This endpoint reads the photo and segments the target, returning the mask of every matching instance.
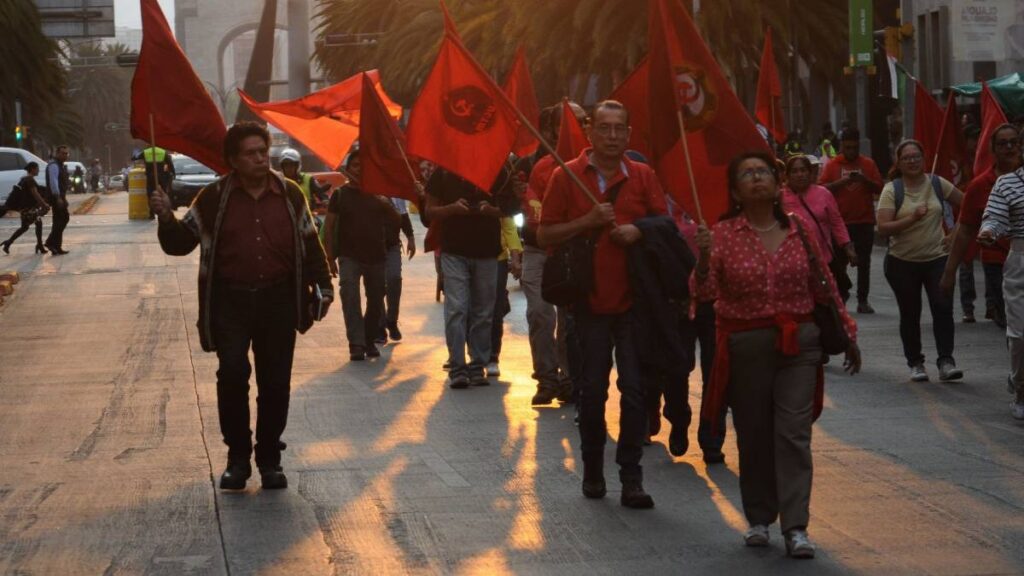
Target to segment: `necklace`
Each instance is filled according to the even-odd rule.
[[[772,231],[777,228],[779,224],[778,220],[775,220],[771,225],[765,228],[760,228],[754,225],[748,221],[752,229],[760,233],[767,233]]]

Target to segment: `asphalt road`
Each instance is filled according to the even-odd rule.
[[[611,442],[608,448],[609,497],[589,502],[579,492],[581,466],[571,408],[533,408],[523,297],[514,289],[499,383],[457,392],[444,388],[442,306],[434,302],[433,261],[422,254],[407,264],[402,314],[403,343],[387,345],[380,360],[348,364],[339,306],[298,343],[284,462],[291,486],[286,491],[262,492],[255,478],[241,494],[214,489],[227,457],[218,432],[215,390],[216,358],[200,351],[195,326],[197,257],[165,257],[156,242],[154,222],[128,222],[126,194],[103,196],[91,215],[74,216],[66,235],[67,257],[34,256],[30,238],[16,243],[10,256],[0,255],[0,268],[21,270],[23,281],[0,310],[0,574],[721,574],[1021,574],[1024,569],[1024,425],[1011,419],[1005,381],[1007,355],[1001,334],[991,323],[957,324],[957,360],[967,375],[960,383],[910,383],[900,349],[895,303],[880,273],[881,251],[876,251],[872,301],[879,314],[859,317],[865,372],[851,379],[829,366],[826,411],[814,430],[815,479],[810,534],[820,548],[817,560],[788,560],[776,524],[770,549],[745,549],[734,440],[730,428],[725,465],[705,467],[698,452],[674,459],[667,452],[668,425],[644,454],[646,485],[656,502],[655,510],[637,511],[620,507]],[[931,374],[936,375],[929,324],[924,331]],[[0,220],[0,237],[6,238],[18,222],[10,217]],[[617,435],[617,409],[611,408],[610,436]],[[699,384],[691,394],[691,405],[699,406]]]

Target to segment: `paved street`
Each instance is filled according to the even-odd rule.
[[[103,196],[90,215],[72,217],[64,257],[34,256],[28,235],[0,258],[0,270],[19,269],[24,280],[0,310],[0,568],[3,574],[601,574],[1024,574],[1024,423],[1011,420],[1005,387],[1006,351],[998,329],[988,322],[957,326],[957,360],[967,375],[961,383],[909,383],[899,344],[895,303],[881,275],[881,251],[876,251],[872,301],[880,313],[860,320],[865,372],[851,379],[830,365],[825,413],[814,429],[815,478],[810,533],[820,548],[816,561],[787,560],[776,524],[770,549],[744,548],[734,438],[730,427],[725,466],[705,467],[698,451],[674,460],[667,452],[668,425],[644,453],[645,484],[658,506],[649,512],[621,508],[611,442],[606,460],[610,492],[605,501],[586,501],[579,492],[581,466],[571,408],[533,408],[524,298],[513,290],[500,383],[457,392],[444,388],[442,306],[434,302],[433,259],[420,254],[407,266],[402,314],[403,342],[387,346],[380,360],[349,364],[339,305],[298,343],[284,465],[291,485],[286,491],[261,492],[257,476],[243,493],[221,493],[214,487],[227,458],[218,430],[215,390],[216,357],[201,352],[195,327],[197,255],[175,259],[160,252],[153,222],[128,222],[126,193]],[[0,237],[6,238],[17,225],[17,218],[0,218]],[[925,343],[934,379],[934,349],[927,325]],[[617,409],[609,410],[611,437],[617,436]],[[691,394],[691,405],[699,406],[699,383]]]

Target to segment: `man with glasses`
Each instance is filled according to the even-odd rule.
[[[584,464],[582,491],[587,498],[603,498],[607,492],[602,468],[607,431],[604,413],[613,358],[618,374],[617,386],[620,392],[620,430],[616,455],[622,483],[621,505],[633,508],[652,508],[654,500],[643,490],[641,460],[647,429],[643,388],[635,346],[635,329],[626,253],[627,247],[641,240],[642,234],[633,222],[650,214],[667,215],[664,193],[654,173],[648,166],[634,162],[625,156],[630,134],[628,110],[618,101],[603,101],[596,106],[588,132],[592,146],[566,166],[586,185],[597,204],[574,184],[567,173],[560,168],[553,173],[544,197],[537,237],[538,245],[543,248],[555,247],[581,235],[594,236],[593,261],[593,286],[590,296],[573,307],[578,341],[584,358],[580,384],[579,410],[582,459]]]
[[[873,159],[860,155],[860,135],[858,130],[850,128],[843,131],[840,140],[840,154],[826,164],[819,182],[834,194],[857,255],[857,313],[872,314],[874,310],[869,303],[871,257],[874,241],[875,214],[873,200],[882,188],[883,180]],[[852,282],[844,272],[843,277],[836,279],[844,301],[848,299]],[[846,255],[840,251],[837,256],[845,265],[836,264],[836,270],[845,270]]]
[[[995,164],[991,169],[977,176],[966,185],[963,204],[959,216],[959,223],[941,284],[942,288],[950,295],[953,291],[953,281],[957,268],[963,261],[981,226],[983,215],[993,187],[1000,176],[1014,172],[1023,165],[1020,136],[1013,124],[1005,124],[994,130],[989,143],[995,157]],[[992,320],[1001,328],[1006,328],[1006,315],[1003,291],[1003,268],[1010,249],[1009,239],[989,245],[981,245],[980,252],[985,279],[986,297],[992,299]]]

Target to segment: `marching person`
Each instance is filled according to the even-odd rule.
[[[857,268],[857,312],[867,314],[875,313],[868,300],[870,288],[870,264],[874,241],[875,218],[874,197],[882,187],[882,178],[877,166],[872,159],[860,154],[860,132],[853,128],[844,129],[840,137],[840,154],[826,164],[820,176],[820,183],[835,195],[838,206],[847,228],[849,237],[853,243],[857,257],[856,263],[848,262]],[[846,267],[847,259],[844,251],[834,255],[840,260],[832,268],[837,272],[842,271],[842,276],[847,276]],[[844,302],[849,298],[849,289],[843,289],[844,286],[853,286],[848,277],[839,283]]]
[[[217,398],[221,431],[228,448],[228,464],[220,480],[220,489],[243,490],[251,473],[250,459],[254,451],[263,489],[285,489],[288,482],[281,466],[282,435],[287,422],[292,364],[297,330],[303,332],[323,316],[333,299],[332,278],[307,205],[298,186],[269,169],[270,134],[262,126],[244,121],[229,128],[224,141],[224,157],[231,171],[200,191],[183,220],[176,219],[168,195],[158,186],[151,199],[152,210],[159,218],[158,234],[162,249],[169,255],[186,255],[201,246],[199,281],[199,334],[203,350],[218,353]],[[249,360],[250,347],[256,364],[257,403],[256,444],[253,448],[248,395],[251,366]]]
[[[44,255],[47,251],[43,244],[42,235],[43,224],[42,217],[50,208],[37,186],[35,179],[39,172],[39,165],[35,162],[30,162],[25,166],[26,174],[17,185],[20,191],[17,208],[20,214],[21,226],[14,232],[10,238],[2,243],[2,249],[5,254],[9,254],[9,250],[14,241],[30,228],[34,223],[37,242],[34,252]],[[11,198],[8,198],[8,206],[11,206]]]
[[[297,183],[302,191],[311,210],[315,209],[327,200],[326,194],[327,186],[322,185],[310,174],[301,172],[301,156],[298,151],[292,148],[282,150],[279,162],[281,171],[285,177]]]
[[[490,378],[500,378],[500,356],[503,344],[504,328],[503,324],[504,318],[511,310],[508,288],[508,278],[510,274],[517,280],[522,276],[522,258],[523,246],[513,218],[508,216],[504,216],[500,219],[501,229],[501,245],[502,251],[498,258],[495,301],[492,321],[490,358],[486,367],[486,375]]]
[[[665,196],[653,171],[646,165],[634,162],[625,156],[630,134],[628,111],[620,102],[608,100],[596,105],[588,132],[592,146],[567,165],[599,200],[597,205],[574,185],[563,169],[556,169],[545,192],[537,238],[540,248],[555,247],[580,235],[597,235],[593,253],[593,289],[589,298],[576,304],[573,311],[577,337],[583,357],[578,403],[582,458],[584,466],[582,492],[588,498],[603,498],[607,492],[602,465],[607,436],[605,413],[610,373],[614,361],[618,374],[617,386],[620,392],[620,431],[616,456],[622,484],[621,505],[633,508],[650,508],[654,506],[653,498],[644,491],[641,461],[647,430],[647,418],[634,333],[635,329],[625,249],[641,239],[641,232],[632,222],[649,215],[667,215]]]
[[[819,413],[822,381],[820,331],[812,316],[816,303],[835,302],[851,343],[846,354],[845,366],[852,375],[860,370],[860,352],[855,342],[856,325],[843,306],[830,275],[814,270],[811,249],[820,266],[821,251],[801,218],[786,216],[780,204],[779,173],[770,153],[752,152],[739,155],[728,165],[730,208],[711,232],[701,225],[696,238],[700,255],[692,279],[696,301],[714,303],[718,321],[718,343],[706,413],[716,426],[723,426],[718,407],[727,400],[733,414],[739,452],[740,486],[744,512],[750,526],[744,538],[747,546],[768,546],[770,525],[779,518],[789,556],[813,559],[816,549],[807,536],[813,467],[810,447],[812,424]],[[818,280],[820,276],[828,280],[827,290]]]
[[[152,197],[157,185],[166,192],[170,190],[172,182],[175,177],[175,170],[171,155],[164,148],[152,146],[144,149],[141,153],[145,168],[147,191],[147,196]],[[154,219],[155,215],[151,210],[150,219]]]
[[[921,293],[923,289],[927,296],[933,321],[933,330],[937,351],[937,366],[941,382],[961,379],[964,373],[957,367],[953,356],[955,333],[952,298],[943,293],[939,286],[947,263],[948,247],[947,235],[953,230],[951,204],[959,208],[963,195],[953,184],[941,177],[925,173],[923,145],[913,140],[906,140],[896,147],[894,179],[884,187],[878,205],[878,230],[881,235],[888,237],[889,248],[884,261],[884,273],[897,301],[900,318],[900,334],[906,361],[911,370],[911,380],[915,382],[928,381],[921,341]]]
[[[49,204],[52,210],[52,216],[51,231],[44,244],[51,254],[57,256],[69,253],[63,249],[63,234],[70,220],[67,196],[70,190],[70,177],[65,163],[69,155],[68,145],[59,145],[55,150],[53,157],[46,167],[45,179],[47,188],[49,192]]]
[[[406,200],[401,198],[389,199],[400,216],[400,223],[396,225],[388,223],[385,228],[385,238],[387,250],[385,269],[385,309],[381,316],[379,333],[376,342],[382,344],[387,342],[388,338],[395,342],[401,341],[403,337],[399,327],[399,316],[403,284],[402,273],[403,250],[410,260],[416,255],[416,245],[414,232],[409,214]],[[405,246],[403,247],[400,232],[405,235]]]
[[[378,332],[385,298],[385,227],[397,225],[400,218],[388,198],[372,195],[372,191],[362,191],[359,179],[362,173],[359,149],[354,149],[348,156],[345,167],[352,180],[334,193],[330,201],[325,225],[326,251],[332,273],[339,275],[339,288],[346,333],[351,361],[362,361],[368,357],[375,358],[381,354],[374,341]],[[363,309],[360,280],[366,289],[365,314]]]

